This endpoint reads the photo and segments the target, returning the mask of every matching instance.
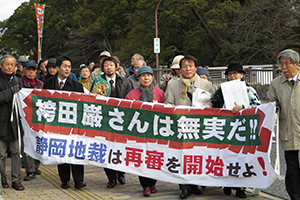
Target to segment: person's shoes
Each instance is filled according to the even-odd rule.
[[[69,181],[65,181],[67,182],[62,182],[61,188],[62,187],[63,189],[67,189],[70,188]]]
[[[146,197],[150,196],[151,192],[149,187],[146,187],[143,192],[143,195]]]
[[[1,180],[3,189],[4,188],[9,188],[9,185],[7,181],[6,177],[2,177]]]
[[[229,187],[224,187],[223,190],[224,194],[228,196],[231,195],[231,188]]]
[[[76,184],[75,182],[75,187],[76,189],[80,189],[86,187],[86,183],[84,182],[77,182]]]
[[[179,194],[180,199],[184,199],[188,197],[190,194],[188,190],[186,189],[182,189],[184,190],[181,190],[180,196]]]
[[[195,188],[192,189],[192,194],[202,195],[201,194],[203,193],[199,190],[201,189]]]
[[[24,177],[24,181],[28,181],[36,178],[35,173],[26,173],[28,174]]]
[[[114,181],[113,179],[113,181],[109,181],[107,184],[107,188],[112,188],[117,184],[115,179]]]
[[[151,193],[156,193],[157,191],[156,187],[152,185],[151,184],[150,189]]]
[[[35,172],[36,175],[40,175],[41,174],[41,170],[37,169]]]
[[[236,196],[240,198],[247,198],[247,194],[246,196],[244,189],[239,188],[239,189],[236,190]]]
[[[24,187],[18,179],[16,182],[15,180],[12,184],[12,188],[16,189],[17,190],[24,190],[25,188]]]
[[[118,180],[120,184],[125,184],[125,178],[124,174],[118,174]]]

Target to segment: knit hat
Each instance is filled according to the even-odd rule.
[[[56,67],[56,58],[50,58],[48,61],[47,65],[45,66],[47,67],[52,66]]]
[[[196,72],[199,76],[202,75],[206,75],[208,78],[209,76],[208,72],[205,68],[201,67],[198,67],[196,71]]]
[[[171,70],[172,69],[180,69],[180,68],[179,64],[182,58],[184,58],[184,56],[183,55],[179,55],[177,56],[173,59]]]
[[[35,67],[33,68],[37,69],[36,62],[33,60],[29,60],[24,62],[23,61],[23,66],[24,68]]]
[[[111,57],[111,54],[107,51],[102,51],[99,56],[99,58],[104,56],[107,57]]]
[[[146,73],[150,73],[153,77],[153,71],[151,67],[147,66],[143,66],[139,68],[138,71],[138,78],[141,74]]]
[[[227,68],[225,72],[225,75],[229,74],[227,73],[231,71],[236,71],[242,73],[246,74],[245,73],[244,69],[243,71],[243,66],[239,63],[230,63]]]

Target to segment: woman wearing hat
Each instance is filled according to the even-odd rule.
[[[228,81],[239,80],[237,79],[243,80],[243,76],[245,75],[245,71],[243,70],[243,66],[239,63],[230,63],[227,68],[225,72],[225,75],[227,75],[227,79]],[[249,107],[252,107],[260,105],[261,103],[255,89],[248,85],[246,85],[247,92],[249,99]],[[213,108],[225,108],[225,105],[223,96],[221,88],[219,88],[215,93],[213,98],[212,100]],[[224,194],[229,195],[231,194],[232,189],[236,190],[236,196],[240,198],[245,198],[247,197],[244,191],[244,188],[240,188],[236,187],[235,188],[231,187],[225,187],[223,188]],[[243,105],[239,105],[235,103],[236,106],[231,110],[233,114],[245,108],[245,106]]]
[[[153,102],[164,103],[165,99],[165,96],[164,91],[154,86],[152,82],[153,76],[153,72],[151,68],[147,66],[143,66],[138,69],[138,79],[140,83],[139,87],[134,89],[128,93],[125,99],[136,100],[138,100],[148,102]],[[139,176],[139,180],[141,185],[143,188],[143,195],[146,196],[150,196],[151,193],[156,193],[157,191],[155,187],[156,181],[158,181],[150,178]]]

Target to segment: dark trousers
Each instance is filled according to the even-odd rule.
[[[106,172],[107,177],[110,182],[117,179],[117,173],[118,175],[118,176],[122,176],[126,173],[119,171],[117,171],[112,169],[104,168],[105,174]]]
[[[155,185],[157,181],[157,180],[145,177],[139,176],[139,180],[142,187],[144,188],[152,186],[156,186]]]
[[[185,190],[186,189],[190,191],[198,189],[198,185],[186,184],[179,184],[180,190]]]
[[[58,170],[59,176],[62,182],[66,182],[70,180],[70,175],[71,169],[72,167],[72,173],[73,179],[75,183],[79,182],[83,182],[84,178],[84,167],[83,165],[65,164],[59,164],[58,166]]]
[[[300,172],[299,163],[298,150],[294,150],[292,151],[284,151],[285,159],[287,166],[286,176],[285,179],[286,189],[289,195],[292,200],[300,200]]]

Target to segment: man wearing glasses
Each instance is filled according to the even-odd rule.
[[[281,145],[284,152],[287,168],[285,180],[286,184],[286,189],[291,199],[300,199],[300,173],[298,153],[300,148],[300,87],[299,80],[300,80],[298,68],[299,64],[299,55],[295,50],[287,49],[279,53],[277,57],[277,61],[280,66],[282,73],[282,75],[274,79],[271,83],[268,92],[268,100],[276,103],[279,115],[279,137],[281,141]]]

